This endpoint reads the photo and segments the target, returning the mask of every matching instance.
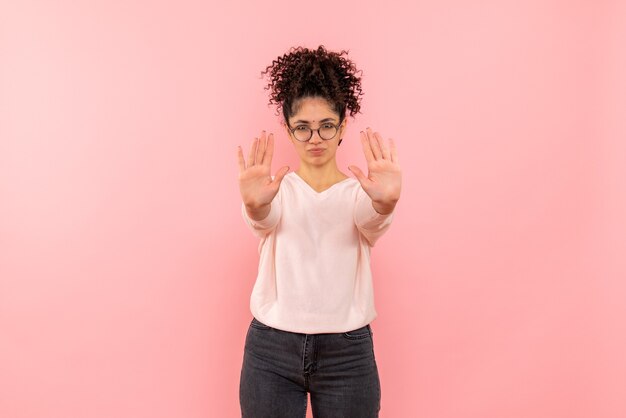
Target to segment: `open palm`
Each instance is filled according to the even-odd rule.
[[[368,168],[368,174],[366,177],[359,168],[353,165],[348,167],[355,175],[364,190],[373,201],[385,205],[394,205],[399,200],[401,191],[401,171],[398,161],[397,151],[394,140],[389,138],[389,148],[385,143],[382,137],[378,132],[373,132],[369,127],[365,132],[361,131],[361,141]]]
[[[274,142],[272,132],[267,138],[264,130],[260,138],[255,138],[250,151],[247,163],[244,161],[243,152],[239,145],[238,149],[239,177],[239,183],[240,191],[244,204],[249,207],[256,208],[269,204],[277,194],[282,179],[288,171],[289,167],[287,166],[282,167],[276,174],[274,179],[271,178],[271,162],[273,154]]]

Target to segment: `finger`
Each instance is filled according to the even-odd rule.
[[[357,179],[361,184],[362,185],[368,180],[367,178],[360,169],[356,166],[348,166],[348,169],[354,174]]]
[[[371,145],[373,155],[374,155],[375,159],[381,159],[382,157],[382,153],[378,144],[370,127],[366,128],[367,133],[367,137]]]
[[[269,165],[271,168],[271,163],[273,155],[274,144],[273,133],[269,133],[268,139],[265,153],[262,161],[261,164],[265,165]]]
[[[289,170],[289,166],[284,166],[286,167],[282,167],[276,174],[274,178],[273,183],[277,183],[280,184],[282,180]]]
[[[258,138],[255,137],[255,138],[251,147],[248,159],[248,162],[247,167],[254,165],[254,162],[256,150],[258,142]]]
[[[373,155],[370,143],[367,139],[366,135],[362,130],[360,133],[361,142],[362,146],[366,159],[368,163],[375,160],[374,155]]]
[[[389,150],[386,145],[383,138],[382,137],[377,131],[374,135],[382,152],[382,156],[384,160],[385,159],[390,160],[390,155]]]
[[[390,145],[390,149],[391,161],[395,163],[399,163],[397,153],[397,149],[395,143],[395,142],[391,137],[389,140]]]
[[[238,146],[238,159],[239,171],[240,173],[244,171],[245,169],[245,163],[241,146]]]
[[[265,130],[263,130],[261,135],[257,149],[255,156],[255,164],[261,164],[261,163],[265,149],[266,138],[266,134]]]
[[[260,164],[262,164],[265,158],[265,154],[267,150],[268,142],[268,135],[266,135],[266,131],[263,131],[264,135],[263,145],[260,156],[259,160],[258,160]]]

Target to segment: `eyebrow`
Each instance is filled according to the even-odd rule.
[[[310,122],[306,120],[298,120],[293,122],[295,123],[293,124],[302,123],[300,122],[308,124]],[[322,123],[328,121],[333,121],[336,119],[332,118],[327,118],[323,119],[319,122]]]

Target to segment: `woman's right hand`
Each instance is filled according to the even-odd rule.
[[[289,170],[288,166],[282,167],[276,174],[273,181],[271,177],[271,162],[273,154],[274,141],[272,132],[267,138],[264,130],[260,138],[255,138],[250,151],[247,163],[245,163],[241,146],[238,146],[239,174],[239,183],[240,191],[244,204],[251,209],[257,209],[271,203],[278,191],[282,180]]]

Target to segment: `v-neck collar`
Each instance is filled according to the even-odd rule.
[[[317,196],[323,196],[330,192],[336,186],[345,182],[351,179],[351,177],[348,177],[333,184],[331,186],[324,190],[320,192],[317,191],[311,186],[302,178],[294,171],[293,172],[293,176],[307,189],[312,193]]]

